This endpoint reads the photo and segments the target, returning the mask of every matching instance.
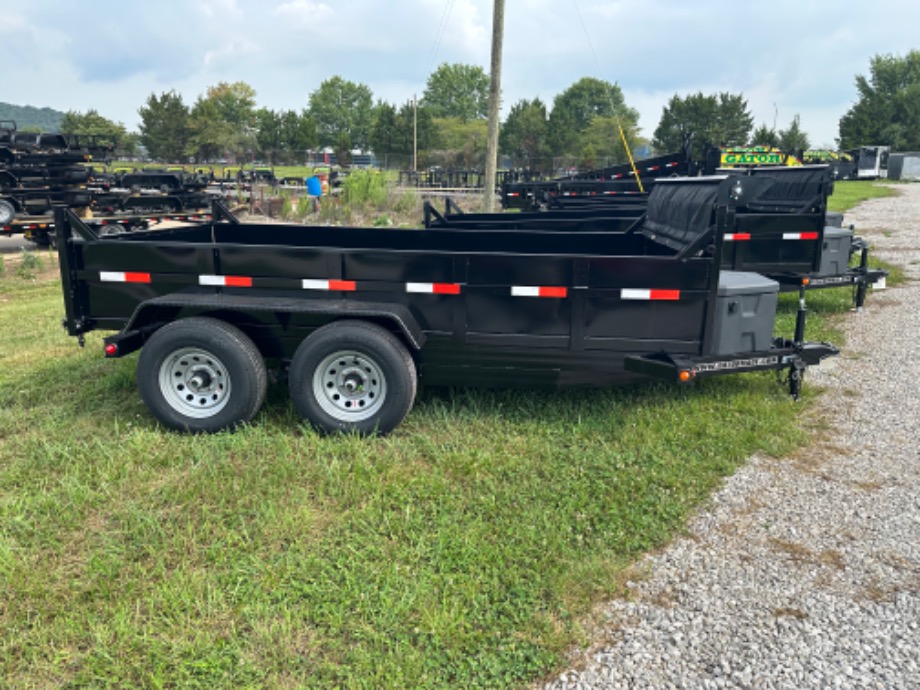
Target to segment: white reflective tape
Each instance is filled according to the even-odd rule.
[[[460,284],[452,283],[406,283],[406,291],[409,293],[446,295],[459,295],[461,290]]]
[[[199,284],[203,286],[224,286],[226,282],[226,276],[206,275],[200,275],[199,278]]]
[[[511,292],[512,296],[521,297],[540,297],[540,291],[539,287],[533,286],[511,286]]]
[[[621,289],[621,299],[626,300],[651,300],[651,290],[643,289]]]
[[[124,272],[104,272],[100,272],[100,280],[103,282],[126,282],[126,277]]]
[[[434,285],[431,283],[406,283],[406,291],[409,293],[429,294],[434,292]]]

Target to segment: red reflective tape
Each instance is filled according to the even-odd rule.
[[[356,281],[336,280],[329,280],[329,289],[336,291],[356,291]]]
[[[142,283],[147,284],[151,283],[151,277],[150,273],[132,272],[125,272],[125,282],[132,283]]]
[[[236,276],[206,275],[200,275],[198,284],[206,286],[247,287],[252,287],[252,277]]]
[[[406,283],[406,291],[410,293],[423,294],[456,295],[460,294],[461,290],[460,284],[432,283]]]
[[[567,297],[567,287],[543,286],[511,286],[511,292],[512,296],[519,297],[556,298],[563,299]]]
[[[626,300],[678,301],[680,298],[680,290],[646,289],[621,289],[621,299]]]
[[[801,233],[801,240],[817,240],[819,237],[819,233],[814,232]]]
[[[752,238],[750,233],[735,233],[733,234],[725,234],[725,241],[748,241]]]
[[[567,287],[539,287],[539,297],[556,298],[567,298]]]
[[[135,272],[116,272],[100,271],[100,280],[103,282],[118,282],[141,283],[149,284],[151,281],[151,276],[149,273]]]

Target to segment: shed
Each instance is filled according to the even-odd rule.
[[[888,167],[888,179],[910,181],[920,181],[920,152],[903,152],[901,153],[892,153],[889,158]]]

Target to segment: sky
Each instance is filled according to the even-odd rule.
[[[127,0],[0,0],[0,62],[4,67],[0,87],[0,102],[83,112],[91,109],[136,131],[140,119],[137,112],[150,95],[176,90],[188,106],[217,83],[243,81],[255,88],[258,107],[300,111],[308,106],[309,94],[334,75],[370,87],[375,97],[398,105],[423,92],[429,75],[443,62],[490,67],[492,0],[158,0],[150,3]],[[639,111],[642,134],[651,138],[667,102],[675,94],[743,93],[757,125],[786,129],[797,114],[814,147],[833,147],[839,120],[857,99],[854,77],[869,74],[870,59],[877,54],[903,55],[920,46],[920,2],[914,0],[561,0],[507,0],[502,73],[502,113],[519,100],[540,97],[546,104],[582,77],[594,77],[620,85],[628,105]]]

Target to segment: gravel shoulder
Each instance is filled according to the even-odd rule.
[[[865,310],[845,316],[846,343],[834,366],[809,369],[806,384],[825,387],[812,420],[821,430],[814,446],[787,459],[755,457],[732,477],[691,522],[685,535],[638,565],[647,576],[629,584],[630,597],[605,604],[594,646],[568,671],[541,687],[550,690],[634,688],[920,688],[920,375],[920,185],[899,185],[899,197],[867,201],[845,216],[873,245],[873,255],[906,268],[908,284],[870,293]]]

